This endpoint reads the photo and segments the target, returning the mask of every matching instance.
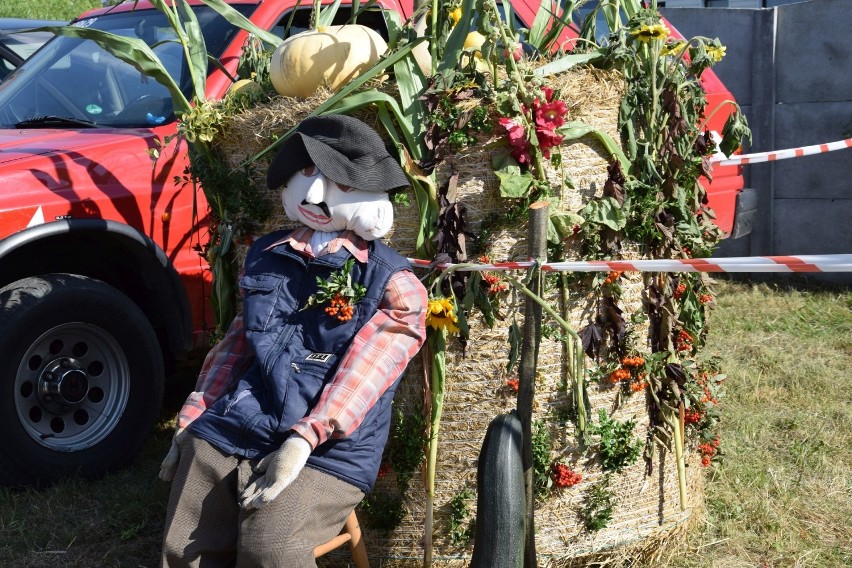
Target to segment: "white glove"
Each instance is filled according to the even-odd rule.
[[[275,499],[284,489],[294,481],[303,468],[312,451],[312,447],[307,440],[298,435],[294,434],[287,439],[279,449],[263,458],[254,468],[255,473],[266,473],[246,487],[241,496],[241,506],[246,509],[254,509],[259,508]]]
[[[178,427],[172,439],[171,446],[166,457],[162,462],[159,474],[159,478],[164,481],[172,481],[176,472],[180,456],[180,449],[178,443],[184,434],[185,428]]]

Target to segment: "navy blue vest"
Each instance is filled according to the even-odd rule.
[[[320,305],[302,310],[310,296],[317,291],[317,280],[327,280],[333,271],[340,269],[351,254],[344,248],[313,260],[304,257],[284,243],[266,251],[267,247],[286,236],[286,230],[264,236],[254,243],[247,256],[244,273],[240,280],[243,297],[243,315],[247,339],[256,355],[254,364],[239,381],[235,389],[220,399],[188,427],[194,434],[229,454],[251,459],[259,458],[277,449],[289,435],[291,426],[308,414],[318,401],[323,388],[333,377],[341,359],[358,331],[375,313],[391,275],[400,270],[411,270],[406,259],[380,242],[369,242],[369,260],[366,265],[355,261],[352,280],[366,287],[366,296],[357,303],[351,321],[341,322],[325,313]],[[399,377],[368,412],[360,426],[348,438],[327,441],[316,448],[308,460],[308,465],[337,477],[369,493],[377,475],[391,420],[391,402],[399,382]]]

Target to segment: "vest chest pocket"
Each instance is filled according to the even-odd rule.
[[[335,315],[331,315],[325,311],[324,307],[317,306],[305,310],[302,318],[304,333],[304,345],[312,351],[322,353],[333,353],[340,354],[344,347],[348,345],[359,329],[358,323],[362,307],[360,303],[353,306],[353,311],[350,319],[341,320]]]
[[[239,282],[243,299],[243,316],[245,328],[254,331],[266,331],[269,327],[279,309],[280,290],[285,280],[280,277],[263,274],[259,275],[245,275],[241,277]]]

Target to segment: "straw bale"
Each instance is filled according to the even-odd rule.
[[[562,459],[583,476],[582,482],[539,501],[536,507],[536,544],[541,566],[627,565],[626,559],[652,558],[664,543],[677,542],[704,505],[701,471],[692,458],[687,469],[689,483],[687,512],[679,511],[677,474],[674,456],[659,448],[653,460],[653,474],[647,477],[642,460],[612,478],[611,486],[618,500],[610,526],[596,532],[586,532],[578,513],[585,490],[601,478],[601,470],[591,454],[580,452],[572,425],[564,426],[553,416],[565,414],[567,402],[565,390],[566,364],[561,343],[543,338],[537,369],[535,420],[545,420],[554,438],[552,457]],[[447,381],[437,466],[434,543],[434,566],[465,566],[473,549],[452,545],[448,539],[449,501],[462,490],[475,489],[477,460],[487,426],[494,417],[515,408],[515,395],[505,391],[509,320],[498,321],[493,328],[473,320],[465,353],[459,341],[451,340],[447,355]],[[377,480],[375,494],[395,496],[402,500],[402,522],[391,531],[375,529],[362,514],[362,527],[373,566],[411,566],[422,561],[426,497],[419,472],[415,472],[406,493],[399,495],[394,472]],[[438,183],[444,183],[453,175],[458,175],[455,199],[466,206],[472,231],[477,235],[489,217],[505,215],[507,205],[500,199],[490,160],[495,152],[506,151],[501,137],[496,135],[450,156],[437,170]],[[569,106],[569,120],[587,122],[618,140],[617,118],[622,82],[610,72],[578,68],[549,81]],[[234,165],[259,152],[322,102],[327,94],[308,101],[278,98],[265,107],[234,118],[220,146]],[[594,196],[600,196],[606,179],[607,154],[595,137],[588,136],[563,144],[561,168],[551,167],[547,174],[562,210],[577,212]],[[616,387],[589,384],[593,418],[602,407],[616,419],[637,421],[636,436],[644,441],[649,426],[644,394],[628,395],[616,409]],[[557,276],[549,274],[546,298],[577,331],[594,315],[594,298],[588,289],[576,287],[564,297],[553,283]],[[495,261],[527,258],[527,226],[523,225],[497,229],[489,240],[486,252]],[[395,228],[384,240],[405,255],[413,256],[419,221],[412,195],[410,207],[395,206]],[[419,356],[410,364],[393,403],[405,413],[419,413],[422,408],[424,363]],[[643,284],[640,275],[626,274],[622,279],[621,307],[627,315],[643,307]],[[347,553],[332,553],[321,560],[320,565],[346,565]],[[280,214],[266,224],[269,229],[288,225]],[[648,329],[642,327],[635,334],[641,341]],[[367,111],[359,119],[376,123]],[[475,517],[475,497],[467,504]],[[278,200],[277,192],[269,198]]]

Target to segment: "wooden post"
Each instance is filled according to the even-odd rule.
[[[519,385],[517,401],[517,413],[522,429],[522,458],[526,499],[526,510],[524,568],[537,568],[535,544],[534,508],[535,502],[532,449],[532,415],[539,344],[541,331],[542,309],[540,305],[528,297],[525,302],[523,332],[519,369]],[[548,204],[544,202],[536,202],[530,205],[529,214],[528,253],[531,259],[546,262],[546,241],[548,217]],[[530,290],[536,294],[541,295],[541,271],[535,268],[529,283]]]

